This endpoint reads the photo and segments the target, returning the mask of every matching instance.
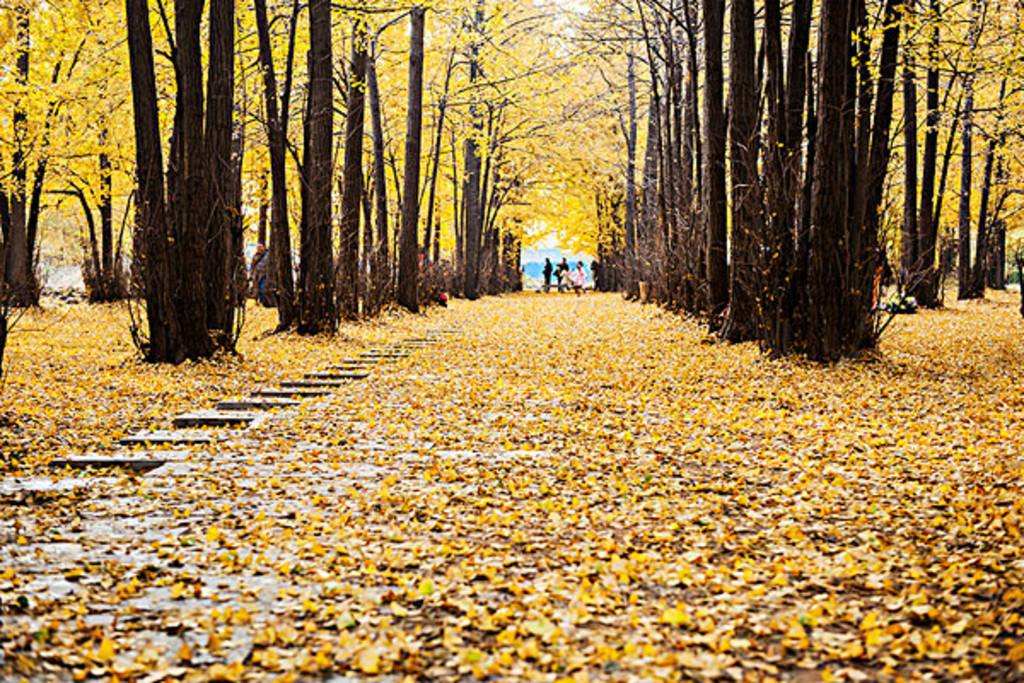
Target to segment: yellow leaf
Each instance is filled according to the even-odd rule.
[[[215,543],[221,539],[223,535],[221,531],[215,526],[211,526],[207,531],[205,537],[207,542],[211,543]]]
[[[107,663],[111,662],[115,658],[117,647],[112,639],[104,637],[93,658],[98,662]]]
[[[241,662],[236,662],[230,665],[214,664],[207,672],[207,676],[210,681],[225,683],[236,683],[241,680],[244,674],[244,667]]]
[[[679,607],[665,609],[662,613],[660,622],[669,624],[674,627],[688,626],[692,625],[692,619],[689,614]]]
[[[361,672],[369,674],[378,674],[380,671],[380,656],[376,647],[371,646],[361,650],[357,656],[356,662],[356,666]]]
[[[558,628],[548,619],[537,619],[528,621],[524,623],[524,629],[531,634],[542,638],[546,640],[552,637]]]

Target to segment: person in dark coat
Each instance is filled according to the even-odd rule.
[[[544,282],[544,292],[549,292],[551,285],[552,277],[554,270],[553,266],[549,258],[546,258],[543,270]]]

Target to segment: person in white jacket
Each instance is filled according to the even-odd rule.
[[[584,286],[586,281],[586,276],[582,262],[578,262],[576,268],[572,270],[570,277],[570,281],[577,296],[581,295]]]

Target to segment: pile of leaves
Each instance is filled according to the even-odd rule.
[[[12,675],[204,680],[298,679],[328,672],[436,679],[494,678],[552,680],[713,677],[740,679],[867,680],[906,678],[1005,679],[1024,675],[1024,482],[1021,324],[1008,297],[895,320],[878,356],[827,367],[764,358],[752,345],[728,346],[709,339],[695,323],[609,295],[574,297],[524,295],[462,304],[437,315],[463,330],[437,347],[417,352],[320,403],[234,436],[172,469],[140,477],[90,476],[84,485],[40,494],[26,505],[0,507],[1,672]],[[271,340],[279,355],[302,343],[309,363],[336,350],[329,343]],[[211,366],[161,374],[225,382]],[[372,334],[399,338],[421,320],[405,318]],[[75,366],[68,346],[52,362]],[[82,359],[102,357],[100,349],[78,348]],[[72,414],[76,407],[54,400],[53,411]]]

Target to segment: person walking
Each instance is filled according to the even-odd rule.
[[[543,270],[544,282],[544,287],[543,291],[546,293],[550,291],[552,277],[554,270],[553,266],[549,258],[546,258]]]
[[[586,275],[582,261],[578,261],[576,268],[571,272],[570,279],[573,289],[577,296],[581,296],[586,280]]]
[[[568,264],[567,259],[564,257],[558,265],[556,271],[558,282],[558,292],[561,293],[567,290],[570,285],[568,281],[570,268]]]
[[[272,304],[268,295],[267,288],[268,252],[264,244],[260,243],[257,247],[253,257],[250,269],[250,278],[256,290],[256,297],[258,301],[262,306],[270,308]]]

